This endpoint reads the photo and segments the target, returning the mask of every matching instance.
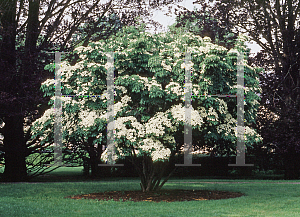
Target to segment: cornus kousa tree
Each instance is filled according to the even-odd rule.
[[[105,41],[91,42],[87,47],[79,46],[73,51],[79,55],[79,60],[74,66],[64,60],[61,67],[62,77],[62,95],[75,95],[71,97],[63,97],[62,123],[64,144],[80,144],[84,147],[90,143],[92,148],[96,144],[107,144],[107,87],[106,80],[109,64],[105,52],[114,52],[114,63],[115,81],[114,101],[115,151],[114,160],[125,157],[130,156],[141,178],[141,187],[143,192],[160,190],[175,169],[174,163],[170,163],[175,155],[179,153],[184,144],[185,104],[184,92],[185,84],[185,51],[191,52],[192,102],[191,120],[193,145],[200,147],[206,146],[215,148],[222,155],[229,153],[235,153],[237,134],[236,130],[237,118],[236,98],[228,98],[208,97],[203,94],[222,94],[235,95],[237,86],[237,55],[234,50],[247,52],[244,42],[245,38],[240,36],[234,49],[230,50],[211,43],[209,38],[202,38],[189,33],[180,34],[173,31],[153,35],[144,31],[144,27],[126,27],[121,32]],[[254,121],[259,104],[259,97],[255,94],[260,92],[257,69],[245,65],[245,126],[245,145],[249,147],[262,139],[255,131],[247,126]],[[54,110],[50,109],[39,119],[33,125],[33,138],[39,134],[43,144],[53,144],[53,136]],[[46,80],[42,86],[45,93],[54,95],[54,80]],[[101,161],[106,162],[108,158],[107,148],[101,155]],[[139,165],[136,160],[138,156],[142,156],[143,162]],[[83,95],[89,95],[92,97],[79,97]],[[173,171],[169,174],[165,174],[166,171]]]

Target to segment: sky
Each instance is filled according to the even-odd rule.
[[[168,15],[170,16],[165,15],[167,12],[167,7],[165,7],[161,9],[163,10],[158,10],[153,13],[152,19],[162,24],[163,25],[163,29],[157,32],[159,32],[166,31],[168,26],[169,26],[175,23],[175,17],[177,17],[173,14],[172,16]],[[178,5],[183,6],[188,9],[191,10],[193,10],[195,6],[198,9],[200,9],[200,5],[198,4],[194,4],[192,3],[196,0],[183,0],[182,2],[174,4],[173,8],[175,8],[175,5]],[[253,41],[249,41],[251,42],[246,43],[251,49],[251,53],[257,53],[262,48]],[[154,29],[150,30],[148,30],[152,33],[154,33]]]

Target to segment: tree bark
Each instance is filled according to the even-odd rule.
[[[25,160],[26,150],[26,145],[24,140],[23,123],[23,115],[15,115],[13,116],[5,118],[5,125],[3,129],[4,140],[3,141],[4,145],[5,157],[5,170],[3,176],[4,181],[14,182],[23,181],[27,178],[27,172]]]

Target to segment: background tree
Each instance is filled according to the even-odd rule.
[[[238,33],[234,31],[235,26],[230,19],[230,13],[232,9],[228,4],[227,7],[221,6],[216,10],[204,1],[203,1],[201,5],[201,9],[195,9],[194,11],[190,11],[185,8],[179,11],[175,10],[177,16],[176,17],[175,27],[184,27],[184,30],[191,32],[202,37],[210,37],[213,43],[223,46],[229,49],[234,47],[236,40],[238,36]]]
[[[28,117],[28,124],[40,116],[46,108],[45,107],[47,101],[39,90],[41,82],[46,78],[49,78],[54,75],[44,70],[44,66],[52,61],[55,55],[45,53],[45,51],[67,51],[72,50],[76,43],[89,40],[93,37],[95,32],[102,30],[101,24],[106,14],[117,14],[123,25],[131,25],[135,23],[134,16],[147,17],[153,8],[157,8],[163,5],[176,2],[172,0],[156,1],[151,1],[147,2],[143,0],[131,1],[115,1],[111,0],[103,4],[101,0],[85,1],[61,0],[62,1],[48,0],[12,0],[12,1],[0,0],[0,20],[1,26],[0,33],[1,37],[0,44],[0,66],[1,70],[0,87],[0,116],[5,123],[5,127],[0,129],[4,137],[3,145],[1,149],[5,154],[5,171],[3,175],[5,180],[12,181],[17,181],[24,180],[27,172],[26,169],[25,157],[33,151],[26,148],[26,144],[30,134],[30,129],[24,134],[24,117]],[[75,43],[71,43],[72,36],[77,33],[84,23],[84,37]],[[107,31],[106,34],[111,34],[111,31]]]
[[[64,144],[71,144],[75,141],[86,149],[85,143],[106,145],[107,108],[106,81],[108,64],[107,59],[103,52],[116,51],[114,67],[117,74],[115,81],[116,88],[114,109],[116,136],[116,155],[112,158],[130,156],[134,165],[140,176],[142,191],[160,190],[172,173],[164,174],[168,167],[174,172],[175,166],[172,162],[175,155],[179,153],[184,143],[183,131],[185,111],[184,107],[185,63],[185,52],[189,48],[192,53],[193,89],[192,112],[191,119],[193,140],[199,148],[208,145],[222,151],[223,155],[236,152],[236,99],[226,98],[200,97],[200,95],[216,93],[236,94],[236,55],[233,51],[211,43],[209,38],[202,38],[191,33],[180,34],[173,31],[155,35],[148,34],[143,28],[129,27],[106,40],[90,43],[87,47],[79,46],[74,50],[79,56],[79,60],[73,67],[66,60],[62,65],[62,90],[64,94],[75,95],[79,97],[64,97],[63,112]],[[254,93],[259,91],[257,70],[245,65],[245,97],[246,140],[245,144],[249,147],[261,140],[260,136],[248,126],[255,118],[259,97]],[[51,131],[53,124],[53,109],[48,109],[42,117],[33,124],[32,140],[40,134],[44,136],[42,143],[53,144],[53,135]],[[53,88],[54,80],[49,79],[43,83],[42,87],[46,94],[54,96]],[[235,49],[239,51],[246,51],[244,44],[245,39],[241,36],[237,42]],[[108,158],[108,148],[100,155],[104,163]],[[81,95],[102,95],[97,97],[82,98]],[[140,166],[137,162],[137,156],[142,156],[142,162]],[[168,177],[162,181],[163,176]]]
[[[224,7],[232,9],[229,14],[229,21],[235,25],[237,30],[248,34],[252,40],[262,47],[262,52],[258,53],[256,58],[252,59],[252,63],[263,65],[267,72],[271,72],[269,75],[265,73],[260,75],[263,92],[262,95],[262,104],[267,110],[280,116],[280,119],[271,123],[263,116],[269,115],[262,112],[262,116],[259,116],[259,122],[266,127],[258,126],[264,139],[264,146],[269,146],[273,144],[279,159],[283,159],[286,171],[285,178],[298,178],[300,175],[300,167],[297,159],[299,159],[299,138],[297,135],[299,131],[299,57],[299,18],[300,2],[297,0],[288,0],[280,1],[276,0],[260,1],[250,1],[246,0],[240,1],[234,1],[223,0],[219,1],[215,1],[211,8],[215,11],[219,11]],[[201,0],[196,2],[200,4],[204,4]]]

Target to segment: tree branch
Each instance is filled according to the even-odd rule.
[[[71,38],[73,34],[78,28],[78,27],[82,22],[89,14],[96,6],[99,2],[101,0],[97,0],[97,1],[93,6],[89,8],[83,16],[76,22],[75,21],[73,26],[72,26],[70,31],[63,44],[61,49],[64,50],[67,43]],[[107,4],[111,4],[112,0],[109,0],[111,1]]]
[[[167,177],[160,185],[157,190],[160,190],[163,186],[169,179],[174,172],[176,171],[177,167],[175,167]]]
[[[56,1],[57,0],[51,0],[51,1],[46,12],[45,11],[45,15],[43,19],[41,20],[40,25],[40,29],[39,33],[40,35],[41,31],[44,27],[44,26],[48,19],[52,17],[53,15],[54,17],[53,13],[51,17],[51,13],[54,11],[55,7],[52,11],[52,8],[54,4]]]
[[[111,2],[112,4],[112,0],[110,0],[110,3],[109,1],[108,5],[104,11],[101,16],[98,20],[97,22],[93,23],[94,27],[95,29],[98,24],[99,26],[99,24],[102,20],[107,11],[109,10],[112,5]],[[87,45],[88,41],[89,41],[91,36],[92,36],[93,32],[89,32],[85,39],[84,40],[84,45]]]
[[[39,48],[40,49],[44,48],[46,44],[47,43],[50,36],[58,27],[61,21],[61,18],[64,12],[69,5],[67,4],[72,0],[67,0],[67,2],[64,7],[60,10],[60,14],[59,15],[56,19],[53,25],[50,25],[47,30],[47,33],[45,37],[43,42],[41,44]]]

